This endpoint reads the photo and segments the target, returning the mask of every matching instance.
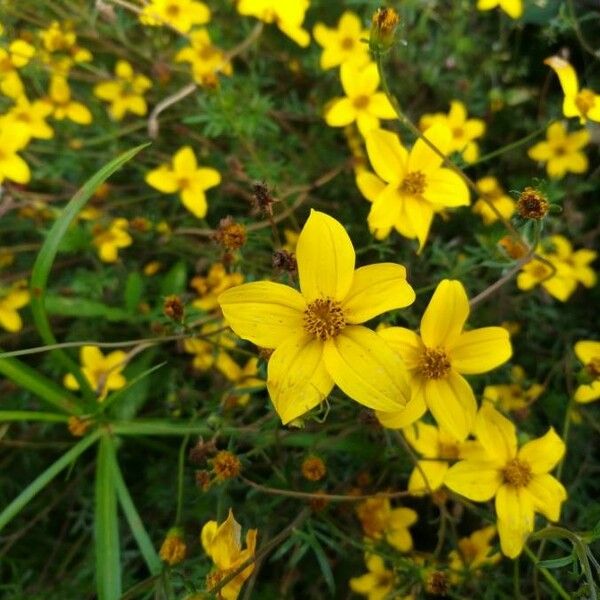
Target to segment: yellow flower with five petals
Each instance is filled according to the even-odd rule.
[[[48,91],[48,95],[44,100],[51,109],[51,116],[55,119],[59,121],[66,118],[80,125],[89,125],[92,121],[92,115],[88,108],[82,103],[72,100],[70,87],[66,78],[61,75],[53,75],[51,78]]]
[[[19,69],[27,65],[35,53],[35,48],[30,44],[23,40],[15,40],[9,45],[8,49],[0,48],[0,93],[1,93],[13,99],[16,99],[24,94],[25,90],[21,79],[18,72]]]
[[[15,123],[21,126],[26,131],[27,137],[26,143],[29,143],[32,138],[41,139],[51,139],[54,135],[54,130],[47,124],[46,119],[51,113],[51,108],[42,100],[29,101],[26,96],[22,96],[15,100],[15,105],[0,119],[1,123],[5,123],[10,124]]]
[[[493,204],[498,211],[504,218],[509,219],[515,211],[516,205],[515,201],[509,196],[505,192],[495,177],[487,176],[476,181],[476,186],[480,196],[473,206],[473,212],[480,215],[486,225],[492,224],[498,220],[498,215],[490,208],[489,203]]]
[[[497,531],[495,526],[491,525],[482,529],[474,531],[470,536],[459,539],[457,544],[458,548],[448,553],[449,565],[451,572],[451,581],[457,583],[479,573],[481,567],[492,566],[501,560],[501,555],[498,553],[492,553],[492,547],[491,540],[496,536]]]
[[[574,398],[577,403],[587,403],[596,400],[600,397],[600,342],[591,340],[581,340],[576,343],[574,347],[575,354],[584,366],[583,382],[576,389]]]
[[[190,45],[183,48],[175,55],[175,62],[187,62],[191,65],[194,81],[200,85],[214,85],[218,73],[229,75],[233,73],[231,62],[227,60],[224,52],[212,43],[207,29],[197,29],[189,34],[189,39]]]
[[[175,29],[179,32],[184,34],[189,32],[194,25],[201,25],[209,22],[211,15],[210,11],[204,2],[193,0],[150,0],[139,14],[139,19],[141,23],[151,26],[155,26],[168,25]]]
[[[353,592],[364,596],[369,600],[384,600],[390,596],[394,589],[395,577],[393,571],[386,568],[384,561],[380,556],[366,553],[365,556],[365,561],[368,571],[367,573],[358,577],[351,578],[349,582],[350,588]]]
[[[119,249],[127,247],[131,245],[133,241],[128,232],[129,222],[123,218],[112,219],[112,221],[107,228],[99,226],[94,227],[92,244],[97,248],[99,257],[102,262],[111,263],[115,263],[118,259],[118,253]]]

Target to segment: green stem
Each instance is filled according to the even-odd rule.
[[[562,598],[565,600],[571,600],[571,595],[567,593],[557,580],[553,577],[551,573],[544,567],[539,566],[539,562],[537,558],[533,552],[525,545],[524,550],[525,554],[529,557],[532,562],[537,570],[539,570],[550,585],[558,594]]]
[[[183,505],[184,485],[185,452],[189,441],[189,434],[184,437],[180,446],[178,462],[178,476],[177,499],[177,505],[175,523],[178,527],[181,523],[182,509]]]

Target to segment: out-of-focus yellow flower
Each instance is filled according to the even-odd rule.
[[[82,372],[92,389],[97,395],[99,401],[103,401],[106,397],[109,391],[121,389],[126,385],[126,378],[122,375],[122,371],[125,366],[126,357],[126,353],[122,351],[114,351],[105,356],[102,353],[96,346],[83,346],[80,351],[80,360],[82,367]],[[79,390],[79,384],[73,374],[69,373],[64,378],[63,383],[68,389],[75,390]]]
[[[492,525],[476,531],[469,536],[458,540],[458,549],[450,552],[448,556],[449,560],[449,567],[452,572],[451,576],[451,580],[456,583],[478,573],[482,567],[491,566],[497,564],[501,559],[501,555],[497,553],[492,554],[492,548],[491,541],[497,534],[496,527]]]
[[[146,25],[155,26],[168,25],[182,33],[187,33],[195,25],[201,25],[209,22],[211,15],[210,11],[206,4],[197,0],[150,0],[144,7],[139,16],[140,22]]]
[[[595,286],[597,281],[597,277],[595,271],[589,266],[597,258],[598,253],[592,249],[583,248],[575,251],[568,239],[560,235],[554,235],[549,238],[555,256],[563,263],[570,267],[572,271],[572,276],[576,282],[581,283],[584,287],[591,288]]]
[[[109,103],[109,113],[113,119],[119,121],[129,112],[139,116],[144,116],[147,112],[147,105],[144,95],[147,90],[151,88],[151,81],[146,76],[136,73],[129,62],[120,59],[115,65],[115,79],[97,84],[94,88],[94,94],[99,98]]]
[[[505,192],[495,177],[487,176],[476,181],[476,186],[480,195],[473,207],[473,212],[480,215],[486,225],[493,223],[498,220],[498,216],[490,207],[488,203],[492,203],[497,210],[504,218],[509,219],[515,211],[515,201],[509,196]]]
[[[206,371],[212,367],[215,363],[223,349],[234,348],[236,343],[232,336],[231,332],[227,329],[223,321],[208,323],[201,328],[200,333],[205,339],[201,337],[197,338],[184,338],[183,345],[185,352],[194,355],[192,365],[193,369],[202,372]]]
[[[72,100],[71,95],[71,91],[67,79],[61,75],[53,75],[50,81],[48,95],[44,100],[50,108],[52,117],[57,120],[68,119],[80,125],[89,125],[92,121],[92,115],[88,108],[82,103]]]
[[[26,127],[19,123],[14,122],[0,122],[0,184],[6,179],[10,180],[16,183],[25,184],[29,182],[31,177],[29,165],[16,153],[25,147],[29,139],[29,133]]]
[[[179,192],[182,203],[194,216],[201,218],[205,216],[208,208],[206,200],[205,191],[218,185],[221,181],[221,175],[217,170],[207,167],[199,167],[194,153],[191,147],[185,146],[177,151],[170,164],[164,164],[146,174],[145,180],[147,184],[163,193],[171,194]]]
[[[349,584],[352,591],[356,593],[364,596],[369,600],[383,600],[389,597],[394,589],[394,583],[395,579],[393,571],[386,569],[383,559],[378,555],[366,553],[365,556],[365,563],[369,572],[361,576],[350,579]]]
[[[248,402],[251,396],[246,390],[250,388],[262,389],[266,386],[266,382],[258,377],[258,358],[254,357],[250,358],[242,368],[226,352],[220,351],[217,357],[215,365],[218,370],[231,382],[235,384],[232,389],[228,390],[226,397],[227,402],[235,401],[236,405],[245,406]]]
[[[99,256],[102,261],[108,263],[115,263],[118,259],[118,252],[120,248],[124,248],[131,245],[133,240],[128,232],[128,221],[123,218],[118,218],[113,220],[107,228],[96,228],[93,232],[93,244],[97,247]]]
[[[344,63],[340,70],[341,82],[346,96],[333,99],[327,104],[324,114],[326,123],[333,127],[343,127],[355,122],[362,135],[366,135],[371,131],[379,128],[380,119],[393,119],[397,117],[395,111],[384,92],[378,91],[380,79],[376,63],[370,63],[366,66],[362,66],[352,63]]]
[[[301,27],[311,0],[238,0],[237,5],[237,9],[240,14],[248,16],[253,16],[267,23],[275,23],[281,31],[299,45],[306,48],[310,43],[310,34]]]
[[[574,69],[569,62],[558,56],[553,56],[546,59],[544,63],[554,70],[557,75],[564,94],[563,107],[563,114],[567,117],[579,117],[581,124],[585,123],[587,119],[600,122],[600,95],[587,88],[580,88],[577,75]]]
[[[190,33],[189,37],[190,45],[183,48],[175,55],[175,62],[188,62],[191,66],[194,79],[197,84],[202,85],[214,86],[219,72],[229,76],[233,73],[231,62],[227,60],[224,52],[212,43],[207,29],[198,29]]]
[[[539,398],[544,391],[544,386],[538,383],[534,383],[527,387],[525,385],[526,377],[524,369],[516,364],[511,370],[511,383],[507,384],[494,385],[486,386],[483,393],[483,398],[496,404],[505,412],[519,411],[527,408]]]
[[[369,39],[369,30],[364,28],[359,17],[351,11],[345,11],[340,18],[337,28],[330,28],[322,23],[317,23],[313,30],[313,34],[318,44],[323,47],[320,62],[321,68],[326,70],[348,62],[363,65],[369,62],[368,44],[364,42]]]
[[[241,539],[241,527],[234,517],[231,508],[227,519],[220,525],[215,521],[209,521],[203,527],[200,535],[203,548],[213,562],[216,568],[207,578],[207,586],[209,590],[215,587],[223,579],[235,571],[250,558],[254,556],[258,531],[254,529],[248,530],[246,536],[246,548],[242,550]],[[219,595],[225,600],[236,600],[244,583],[250,576],[255,568],[253,562],[219,590]]]
[[[183,532],[180,528],[175,527],[168,531],[166,536],[161,546],[159,553],[160,558],[170,566],[178,564],[186,558],[187,546],[184,539]]]
[[[547,140],[537,143],[528,150],[528,154],[531,159],[545,163],[548,176],[554,179],[561,179],[569,172],[579,174],[588,170],[588,158],[581,150],[590,140],[589,132],[584,129],[568,134],[564,122],[556,122],[549,126],[546,133]]]
[[[477,5],[477,9],[483,11],[490,10],[496,7],[500,7],[505,13],[513,19],[517,19],[522,15],[523,9],[522,0],[478,0]]]
[[[476,161],[479,157],[479,148],[477,144],[474,140],[484,135],[486,127],[484,121],[480,119],[468,118],[465,105],[461,102],[457,100],[453,100],[450,105],[450,109],[448,114],[442,113],[424,114],[419,121],[419,127],[423,131],[435,124],[440,123],[447,126],[450,130],[452,134],[450,144],[448,149],[448,153],[457,152],[461,153],[465,161],[469,163]]]
[[[48,27],[40,32],[43,47],[40,53],[41,59],[45,64],[49,65],[54,74],[60,74],[67,76],[71,68],[76,64],[88,62],[92,61],[92,55],[87,49],[80,47],[77,43],[77,37],[73,29],[72,23],[60,23],[54,20]]]
[[[8,112],[0,118],[0,128],[4,124],[11,124],[15,123],[22,126],[27,136],[27,144],[32,138],[43,139],[51,139],[54,135],[54,130],[47,124],[46,119],[51,113],[51,108],[42,100],[38,100],[31,102],[24,96],[20,96],[15,102],[14,106],[10,108]]]
[[[587,403],[596,400],[600,397],[600,342],[591,340],[581,340],[576,343],[574,347],[575,354],[584,366],[584,372],[582,378],[582,382],[576,390],[574,398],[576,402],[583,403]]]
[[[23,40],[15,40],[9,45],[8,49],[0,48],[0,92],[10,98],[15,99],[23,95],[25,90],[22,82],[18,73],[18,69],[26,66],[35,53],[35,48],[30,44]]]
[[[195,307],[208,312],[218,307],[218,303],[217,298],[221,293],[230,288],[241,284],[244,280],[243,274],[237,273],[227,273],[225,266],[221,263],[215,263],[210,268],[205,277],[199,276],[194,277],[190,282],[190,286],[196,290],[200,297],[191,304]]]
[[[297,244],[299,237],[299,232],[286,228],[284,230],[285,244],[283,245],[283,249],[290,253],[295,253]]]
[[[0,327],[12,333],[16,333],[22,329],[23,324],[20,316],[17,310],[28,304],[30,299],[30,295],[25,282],[19,281],[6,288],[0,287]]]
[[[13,264],[15,259],[15,255],[10,249],[6,248],[0,248],[0,269],[2,269]]]
[[[159,261],[150,261],[144,265],[143,270],[144,275],[150,277],[154,275],[159,272],[162,267],[162,263]]]

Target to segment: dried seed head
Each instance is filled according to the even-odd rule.
[[[544,218],[548,212],[550,207],[548,200],[545,195],[535,188],[530,187],[526,187],[520,194],[517,204],[517,209],[521,217],[527,219],[540,220]]]
[[[295,274],[297,271],[297,263],[295,255],[292,253],[282,249],[276,250],[273,254],[272,260],[273,266],[276,270],[290,273],[291,274]]]
[[[183,320],[184,312],[184,307],[183,303],[179,297],[175,295],[172,295],[165,298],[163,307],[163,311],[166,316],[179,324]]]
[[[226,250],[231,251],[239,250],[246,242],[246,229],[242,224],[236,223],[232,217],[228,216],[220,221],[218,228],[213,235],[213,239]]]
[[[252,186],[252,204],[255,211],[265,215],[272,216],[273,213],[272,204],[277,201],[273,197],[267,185],[262,182],[255,182]]]
[[[449,590],[449,581],[446,573],[439,571],[433,571],[428,574],[425,587],[427,593],[436,596],[446,596]]]
[[[217,480],[222,481],[238,476],[241,470],[241,464],[239,460],[235,455],[228,451],[220,451],[211,462],[212,462],[213,470]]]
[[[183,532],[178,528],[172,528],[167,534],[161,546],[159,553],[160,558],[169,565],[172,566],[181,562],[185,559],[187,548],[183,536]]]
[[[83,437],[88,430],[92,422],[88,419],[84,419],[74,416],[70,416],[67,423],[69,431],[73,436],[78,437]]]
[[[320,457],[312,456],[305,459],[302,464],[301,470],[304,478],[310,481],[320,481],[326,474],[327,469],[324,462]]]
[[[529,252],[529,248],[522,242],[518,240],[511,235],[507,235],[500,239],[498,243],[509,257],[515,260],[522,258]]]
[[[205,442],[201,439],[188,451],[188,458],[189,462],[195,465],[200,465],[204,463],[208,457],[216,453],[216,447],[214,441]]]

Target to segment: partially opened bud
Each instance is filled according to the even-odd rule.
[[[380,8],[373,14],[369,44],[371,52],[375,54],[382,54],[388,51],[394,45],[396,31],[400,20],[398,13],[392,8]]]

